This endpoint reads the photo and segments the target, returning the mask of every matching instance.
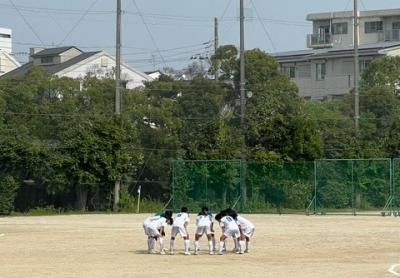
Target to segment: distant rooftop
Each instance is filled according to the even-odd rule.
[[[341,11],[337,12],[332,12],[316,13],[312,13],[308,15],[307,14],[306,20],[310,21],[319,20],[323,20],[339,18],[348,18],[353,17],[353,11]],[[400,9],[388,9],[384,10],[378,10],[360,11],[360,17],[383,17],[396,16],[400,16]]]
[[[343,57],[347,55],[352,56],[354,50],[352,46],[347,46],[349,47],[338,48],[310,49],[284,52],[272,53],[272,56],[282,62],[286,61],[286,62],[302,60],[307,60],[318,59],[337,56]],[[382,43],[364,44],[359,46],[359,53],[361,56],[366,55],[383,55],[382,51],[400,48],[400,42],[380,42]]]
[[[71,59],[70,59],[63,63],[60,64],[44,65],[39,66],[44,69],[44,73],[47,75],[52,75],[70,67],[76,64],[78,64],[82,61],[86,60],[88,58],[101,52],[102,51],[98,51],[94,52],[85,52]],[[16,69],[5,74],[1,77],[4,78],[17,77],[25,75],[33,66],[33,62],[29,62]]]
[[[45,49],[36,53],[33,55],[31,56],[37,57],[46,56],[57,55],[62,53],[72,48],[74,48],[82,52],[81,50],[73,46],[65,46],[67,47],[49,48]]]

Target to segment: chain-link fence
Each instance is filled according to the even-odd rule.
[[[234,160],[230,161],[223,160],[191,161],[178,160],[172,162],[172,205],[175,210],[184,205],[193,210],[197,210],[205,204],[215,211],[228,207],[234,207],[243,212],[282,213],[324,213],[358,214],[362,213],[379,214],[383,212],[396,213],[400,198],[400,190],[395,190],[396,186],[400,186],[400,159],[374,159],[372,160],[318,160],[310,162],[270,162],[266,163]]]

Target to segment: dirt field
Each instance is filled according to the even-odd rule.
[[[146,238],[142,229],[142,221],[149,215],[145,214],[137,215],[96,215],[0,218],[0,278],[17,277],[192,277],[347,277],[397,277],[388,270],[400,272],[400,246],[400,218],[388,217],[336,216],[250,215],[246,216],[256,224],[256,231],[249,254],[208,255],[205,250],[207,245],[204,238],[201,244],[204,250],[199,256],[183,256],[183,241],[179,238],[176,243],[176,252],[174,256],[168,255],[146,254]],[[228,250],[232,249],[232,241],[228,240]],[[190,228],[192,235],[194,228],[193,223]],[[166,246],[170,245],[167,239]]]

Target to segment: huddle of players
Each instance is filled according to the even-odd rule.
[[[235,246],[233,251],[239,254],[248,253],[249,251],[250,238],[254,235],[255,227],[250,221],[239,215],[233,209],[229,208],[220,212],[215,216],[215,220],[218,221],[223,233],[220,238],[219,249],[216,246],[214,233],[212,216],[207,207],[203,207],[196,217],[196,225],[197,227],[195,235],[194,254],[197,255],[200,249],[200,240],[203,234],[207,234],[209,254],[212,255],[218,250],[218,255],[223,255],[226,250],[225,240],[232,236]],[[148,253],[153,253],[155,242],[159,240],[160,254],[166,254],[164,250],[164,244],[165,228],[168,224],[172,226],[169,254],[174,255],[175,239],[179,233],[184,241],[185,255],[190,255],[190,244],[189,235],[187,231],[187,227],[190,221],[187,207],[182,207],[181,211],[177,213],[174,221],[171,211],[167,211],[163,214],[147,218],[143,225],[145,233],[148,237]]]

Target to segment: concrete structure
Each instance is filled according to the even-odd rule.
[[[50,48],[46,49],[38,48],[31,48],[29,62],[14,70],[4,75],[3,78],[6,78],[22,76],[30,69],[34,66],[38,66],[42,67],[47,75],[55,75],[59,77],[82,78],[90,74],[99,78],[109,77],[114,78],[115,58],[104,51],[88,52],[84,52],[73,46],[67,46],[69,47]],[[152,78],[144,73],[130,67],[122,63],[121,68],[121,78],[123,86],[130,89],[143,86],[143,82],[152,81]]]
[[[14,59],[15,58],[11,56],[12,50],[12,33],[11,29],[3,28],[0,27],[0,76],[19,67],[20,63]]]
[[[8,53],[9,54],[11,54],[12,50],[12,33],[11,29],[5,28],[0,27],[0,50],[1,50]]]
[[[341,12],[309,14],[306,19],[313,22],[313,33],[307,36],[307,50],[285,52],[272,54],[278,61],[282,70],[298,85],[300,96],[311,99],[323,99],[339,97],[349,93],[353,86],[354,75],[353,44],[353,15],[352,11]],[[360,12],[359,52],[360,58],[360,74],[372,60],[386,55],[393,56],[400,55],[400,9],[391,9]]]

